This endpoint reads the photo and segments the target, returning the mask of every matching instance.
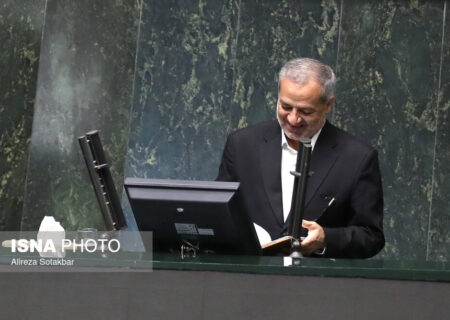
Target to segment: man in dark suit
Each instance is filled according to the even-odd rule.
[[[294,178],[289,172],[294,170],[300,137],[310,138],[313,146],[310,169],[313,175],[308,178],[303,226],[309,232],[300,245],[303,255],[322,255],[327,257],[360,258],[372,257],[384,247],[383,222],[383,200],[381,179],[376,150],[334,126],[326,120],[326,116],[331,112],[334,99],[335,76],[331,68],[316,60],[305,58],[290,60],[280,71],[279,80],[279,92],[277,106],[277,119],[241,129],[229,135],[224,151],[217,180],[240,182],[240,195],[245,209],[250,215],[254,223],[265,229],[274,240],[285,235],[290,228],[289,217]]]

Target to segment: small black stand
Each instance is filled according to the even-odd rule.
[[[300,146],[297,157],[296,171],[290,171],[295,177],[293,195],[291,204],[292,226],[291,234],[293,239],[291,243],[291,252],[290,257],[295,258],[303,258],[301,251],[301,239],[300,239],[306,192],[306,185],[309,174],[309,169],[312,146],[311,143],[311,139],[301,138],[300,141]]]
[[[182,243],[180,247],[180,255],[182,260],[183,260],[188,257],[193,258],[195,258],[199,250],[199,246],[195,245],[190,242],[186,240],[182,240]]]
[[[119,230],[126,227],[126,221],[117,192],[115,188],[109,166],[106,160],[106,158],[100,138],[98,129],[87,133],[83,136],[79,137],[78,139],[89,174],[93,188],[99,204],[106,228],[107,231]]]

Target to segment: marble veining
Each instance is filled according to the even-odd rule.
[[[33,108],[35,96],[42,28],[44,22],[45,0],[29,0],[19,1],[3,0],[0,5],[0,37],[2,45],[0,51],[0,230],[19,230],[23,203],[24,184],[26,178],[29,140],[31,135],[31,127],[33,116]]]
[[[54,215],[70,229],[88,226],[102,227],[101,218],[75,138],[92,129],[100,129],[107,154],[111,160],[113,175],[120,193],[124,177],[142,177],[214,180],[227,134],[236,129],[275,117],[278,70],[285,61],[296,56],[308,56],[322,60],[335,68],[338,79],[336,102],[329,120],[378,148],[385,195],[385,229],[387,244],[379,258],[442,261],[448,260],[449,246],[449,122],[449,29],[448,1],[279,0],[169,1],[146,0],[140,1],[6,1],[0,5],[0,35],[5,44],[0,51],[0,218],[0,228],[35,229],[44,214]],[[23,216],[18,215],[23,204]]]
[[[22,221],[22,230],[35,230],[44,215],[53,215],[67,230],[76,230],[83,227],[91,227],[104,228],[101,216],[76,138],[95,128],[101,131],[101,136],[116,184],[120,192],[122,188],[124,155],[126,148],[130,111],[130,104],[139,9],[139,2],[129,1],[112,2],[96,1],[85,1],[77,2],[48,0],[46,18],[41,49],[40,69],[37,91],[30,150],[30,159],[27,176],[25,200]]]

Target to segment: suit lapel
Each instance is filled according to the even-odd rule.
[[[274,121],[274,126],[264,134],[263,140],[260,146],[259,155],[265,192],[270,203],[274,215],[279,225],[283,225],[284,222],[282,206],[281,170],[281,129],[278,123]]]
[[[337,144],[336,137],[333,126],[327,122],[326,122],[316,143],[311,158],[310,167],[310,171],[314,172],[314,174],[308,178],[307,189],[305,203],[305,208],[307,208],[311,200],[335,163],[337,159],[338,155],[335,149]],[[313,219],[317,217],[308,217],[308,219]]]

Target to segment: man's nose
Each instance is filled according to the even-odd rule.
[[[291,125],[296,125],[300,124],[303,120],[299,113],[295,110],[297,109],[293,109],[289,114],[288,116],[288,120]]]

